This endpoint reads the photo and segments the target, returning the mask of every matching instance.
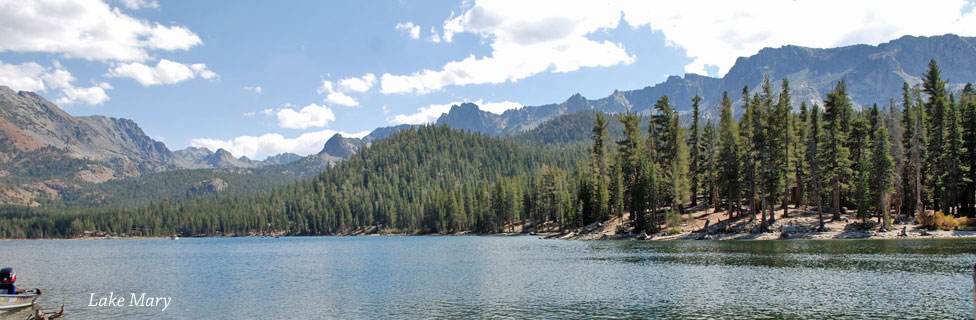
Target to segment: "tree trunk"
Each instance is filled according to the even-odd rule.
[[[832,198],[833,205],[833,216],[832,220],[837,221],[841,219],[840,212],[840,185],[839,178],[834,178],[833,199]]]
[[[821,195],[820,195],[818,190],[818,192],[816,192],[815,196],[817,200],[817,207],[819,219],[819,226],[818,231],[824,231],[825,229],[823,212],[822,211],[823,207]]]

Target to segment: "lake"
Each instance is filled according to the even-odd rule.
[[[678,241],[653,242],[541,240],[535,237],[419,236],[401,237],[184,238],[176,241],[165,239],[30,241],[0,241],[0,264],[15,267],[20,288],[41,287],[45,293],[38,302],[45,310],[54,311],[63,303],[70,318],[495,318],[588,318],[611,317],[717,319],[776,318],[856,319],[871,318],[972,318],[973,265],[976,261],[976,240]],[[131,294],[171,298],[170,306],[128,306]],[[121,307],[93,307],[88,304],[110,294],[127,298]],[[23,311],[2,316],[23,319]]]

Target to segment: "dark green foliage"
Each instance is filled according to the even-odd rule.
[[[741,194],[740,189],[740,167],[739,134],[738,125],[733,115],[732,106],[732,102],[728,95],[725,91],[721,103],[719,129],[719,162],[721,166],[721,171],[719,181],[721,192],[724,197],[730,219],[738,207],[738,202]]]
[[[821,154],[821,162],[824,166],[823,171],[823,176],[828,182],[832,189],[833,217],[836,220],[840,218],[840,213],[842,190],[847,187],[852,179],[852,175],[849,144],[849,136],[851,127],[852,109],[850,100],[847,95],[845,82],[841,80],[832,92],[828,93],[825,101],[824,126],[825,139]]]

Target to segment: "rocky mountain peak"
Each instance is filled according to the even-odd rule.
[[[363,144],[362,139],[352,138],[346,138],[337,133],[330,138],[325,144],[323,148],[319,153],[319,155],[326,154],[338,158],[347,158],[358,151]]]

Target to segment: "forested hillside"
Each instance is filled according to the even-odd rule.
[[[703,120],[699,96],[683,103],[661,96],[647,120],[639,113],[605,114],[588,112],[563,117],[516,137],[492,137],[439,125],[410,128],[364,147],[346,160],[312,178],[254,195],[224,195],[180,202],[154,198],[152,206],[136,209],[117,207],[66,210],[4,206],[0,215],[0,238],[73,237],[90,230],[128,236],[285,234],[290,235],[321,235],[380,232],[416,233],[501,232],[520,224],[523,231],[538,230],[546,223],[565,230],[631,213],[632,222],[624,232],[656,232],[681,223],[680,214],[690,208],[723,210],[729,219],[759,219],[758,231],[766,231],[778,216],[812,212],[824,219],[841,219],[841,213],[851,209],[867,228],[869,219],[878,218],[882,230],[889,229],[893,219],[916,217],[924,227],[952,228],[952,217],[973,216],[976,208],[976,91],[970,84],[957,94],[949,90],[934,59],[918,85],[903,84],[901,101],[890,100],[856,111],[842,80],[824,97],[824,105],[800,103],[799,112],[793,112],[790,82],[784,78],[777,86],[768,76],[756,92],[742,87],[740,118],[734,117],[733,97],[727,92],[722,95],[719,122]],[[691,104],[690,120],[677,113],[676,104]]]
[[[401,131],[362,150],[347,160],[316,176],[276,190],[249,196],[223,196],[184,202],[163,201],[138,210],[112,208],[67,210],[58,210],[5,206],[0,222],[0,237],[75,237],[85,230],[132,236],[164,235],[174,233],[189,235],[260,234],[279,232],[294,235],[321,235],[346,233],[369,226],[396,232],[447,232],[472,230],[482,232],[502,231],[504,224],[519,220],[547,221],[567,216],[572,203],[564,170],[572,167],[582,154],[574,149],[529,147],[510,140],[454,130],[443,126],[428,126]]]

